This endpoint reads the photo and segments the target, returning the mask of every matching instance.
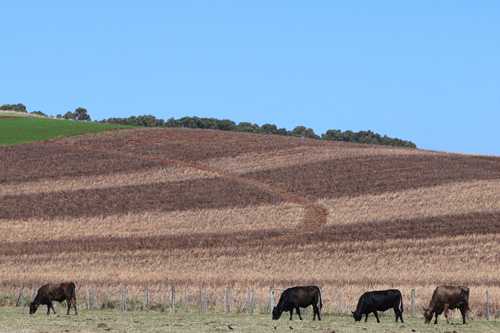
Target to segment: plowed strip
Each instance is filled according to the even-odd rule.
[[[377,156],[325,161],[326,162],[309,163],[293,167],[249,173],[244,176],[272,185],[279,186],[290,193],[309,197],[322,198],[333,198],[359,196],[366,194],[374,194],[433,186],[462,181],[496,179],[500,179],[500,158],[475,157],[458,155],[416,155],[412,156]]]
[[[76,149],[76,143],[72,146],[64,146],[56,142],[50,142],[46,143],[38,143],[19,145],[7,147],[0,147],[0,184],[17,183],[42,179],[58,179],[62,177],[75,177],[107,174],[137,170],[144,170],[158,165],[157,163],[136,158],[134,159],[109,154],[105,152],[87,151]]]
[[[200,161],[208,159],[219,158],[254,152],[258,153],[274,151],[305,145],[310,146],[315,146],[323,144],[321,141],[274,135],[264,135],[212,130],[160,128],[156,129],[141,129],[111,132],[98,135],[90,135],[77,138],[69,138],[59,141],[59,144],[72,146],[76,141],[82,147],[87,147],[91,149],[107,150],[122,153],[147,155],[182,161]]]
[[[318,233],[302,233],[279,229],[258,230],[223,233],[214,232],[185,235],[162,235],[146,237],[90,237],[61,240],[6,242],[0,244],[0,253],[7,255],[27,255],[45,253],[55,253],[60,251],[71,252],[131,251],[142,250],[164,250],[183,249],[188,250],[206,248],[228,248],[232,247],[251,248],[257,248],[265,246],[275,246],[283,250],[288,247],[305,246],[309,244],[327,243],[338,243],[348,241],[381,241],[397,239],[424,239],[431,237],[452,237],[475,234],[492,234],[500,232],[500,212],[452,216],[446,216],[433,218],[352,224],[324,227]]]
[[[28,219],[32,218],[49,219],[59,217],[83,217],[102,216],[150,211],[166,211],[198,209],[232,207],[243,207],[264,204],[276,204],[282,201],[279,197],[268,193],[264,193],[252,187],[237,183],[224,179],[214,178],[155,184],[126,186],[113,188],[85,190],[80,190],[68,192],[40,193],[15,196],[4,196],[0,202],[0,219]]]
[[[500,180],[491,180],[489,181],[475,181],[443,185],[398,192],[390,192],[378,195],[366,195],[358,197],[321,200],[320,202],[329,209],[328,224],[334,224],[367,223],[373,221],[388,221],[398,219],[403,219],[407,220],[419,218],[429,218],[439,216],[445,216],[451,213],[455,215],[479,212],[485,213],[500,210]]]

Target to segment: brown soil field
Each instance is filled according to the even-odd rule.
[[[92,285],[111,292],[128,285],[131,294],[140,295],[145,286],[163,295],[171,284],[195,294],[202,285],[219,298],[223,289],[230,286],[243,295],[248,288],[255,288],[259,298],[264,300],[270,287],[281,289],[291,285],[313,283],[322,286],[327,311],[347,311],[354,307],[358,296],[365,290],[400,287],[407,299],[411,288],[417,289],[419,307],[424,305],[437,284],[465,284],[471,287],[471,306],[476,315],[484,312],[484,291],[489,290],[495,310],[500,308],[500,158],[453,154],[387,147],[327,142],[287,137],[204,130],[174,129],[134,129],[0,148],[0,287],[6,291],[22,286],[37,286],[47,281],[75,280],[82,291]]]

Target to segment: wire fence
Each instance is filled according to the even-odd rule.
[[[110,288],[90,286],[80,286],[77,290],[77,302],[80,309],[96,310],[101,309],[114,309],[121,311],[154,310],[173,313],[181,311],[205,313],[216,312],[220,313],[265,314],[271,313],[273,308],[278,302],[280,294],[286,288],[238,288],[228,287],[215,289],[203,287],[196,287],[176,286],[172,285],[162,289],[145,287],[141,288],[133,288],[132,293],[127,286],[116,288]],[[330,295],[326,295],[322,292],[323,305],[322,312],[333,314],[350,314],[356,305],[351,302],[344,301],[342,290],[338,289]],[[20,307],[27,306],[35,296],[38,288],[34,286],[30,287],[19,287],[9,294],[0,297],[0,305],[14,305]],[[422,308],[428,301],[427,297],[419,297],[418,289],[412,288],[407,293],[403,293],[403,301],[405,305],[405,316],[420,317]],[[472,310],[472,315],[490,320],[491,319],[500,318],[500,308],[492,299],[487,289],[484,296],[484,302]],[[313,309],[307,308],[301,311],[306,315]]]

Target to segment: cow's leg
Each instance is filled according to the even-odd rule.
[[[299,306],[297,306],[296,309],[296,311],[298,315],[300,320],[302,320],[302,319]]]
[[[293,311],[293,307],[290,311],[290,319],[288,320],[292,320]]]
[[[447,324],[449,324],[449,306],[450,305],[446,304],[445,303],[443,311]]]
[[[438,320],[438,314],[439,313],[435,312],[435,319],[434,324],[437,324],[438,323],[437,318]]]
[[[368,313],[366,313],[365,316],[365,322],[367,322],[368,317]]]
[[[52,309],[52,311],[55,315],[56,313],[53,303],[51,301],[50,305]]]
[[[67,302],[67,315],[69,315],[72,304],[72,300],[70,299],[68,299]]]
[[[76,298],[72,298],[74,299],[72,301],[75,312],[75,315],[79,314],[78,313],[77,309]]]
[[[460,308],[461,316],[462,314],[463,324],[466,324],[466,322],[467,308],[465,306],[461,306]]]
[[[375,311],[373,312],[376,318],[377,322],[377,323],[381,323],[380,322],[377,311]]]
[[[313,309],[314,313],[313,319],[314,321],[317,315],[318,320],[321,320],[320,313],[319,309],[317,305],[313,305]]]
[[[47,303],[47,315],[50,315],[50,307],[51,309],[50,303]]]

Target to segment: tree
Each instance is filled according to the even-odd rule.
[[[69,111],[67,111],[63,116],[64,119],[68,119],[75,120],[75,114],[73,112]]]
[[[77,120],[90,121],[91,119],[91,118],[86,109],[82,107],[79,107],[75,109],[74,113],[74,117],[73,119]]]
[[[319,138],[314,132],[314,130],[310,128],[306,128],[305,126],[297,126],[292,130],[291,135],[294,136],[310,138],[315,138],[315,139]]]
[[[29,113],[37,115],[41,116],[46,117],[47,117],[47,115],[41,111],[33,111]]]
[[[11,111],[23,112],[27,112],[27,109],[25,105],[21,103],[17,103],[19,104],[8,104],[0,105],[0,110]]]

